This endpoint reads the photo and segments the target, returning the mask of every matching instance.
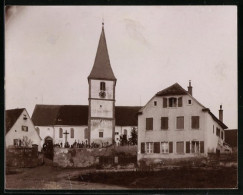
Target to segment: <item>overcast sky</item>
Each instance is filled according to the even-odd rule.
[[[5,109],[20,108],[25,107],[31,116],[36,104],[67,104],[88,105],[88,83],[87,78],[93,66],[102,25],[102,17],[104,17],[106,38],[112,69],[117,79],[116,92],[116,105],[125,105],[130,106],[145,105],[150,98],[157,92],[177,82],[185,89],[187,89],[188,81],[192,79],[193,96],[201,103],[212,111],[218,117],[219,104],[223,104],[224,114],[224,122],[230,128],[238,128],[237,112],[237,6],[139,6],[135,7],[99,6],[88,7],[84,6],[61,6],[57,7],[33,6],[25,7],[21,6],[8,9],[5,26]]]

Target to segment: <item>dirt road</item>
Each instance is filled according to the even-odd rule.
[[[79,169],[62,169],[50,166],[42,166],[34,168],[28,168],[18,169],[16,174],[12,174],[6,175],[5,180],[5,188],[14,190],[19,189],[66,189],[70,190],[75,189],[75,190],[79,189],[82,190],[86,189],[90,190],[95,189],[127,189],[119,186],[112,185],[92,183],[87,182],[73,181],[68,179],[76,175],[80,175],[82,173],[95,171],[91,169],[87,170]]]

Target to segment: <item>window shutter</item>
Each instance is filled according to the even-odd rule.
[[[178,99],[178,107],[182,107],[182,97],[181,97],[179,98]]]
[[[166,108],[167,106],[167,98],[163,98],[163,108]]]
[[[204,141],[200,141],[200,153],[204,153]]]
[[[188,140],[186,143],[186,153],[190,153],[190,142]]]
[[[168,129],[168,117],[161,117],[161,129]]]
[[[154,142],[154,153],[160,153],[160,142]]]
[[[146,130],[153,130],[153,118],[146,118]]]
[[[192,116],[191,119],[191,125],[192,129],[199,129],[199,116]]]
[[[169,142],[169,153],[173,153],[173,142]]]
[[[141,144],[141,153],[145,153],[145,143],[143,141]]]
[[[177,129],[184,129],[184,117],[177,117]]]

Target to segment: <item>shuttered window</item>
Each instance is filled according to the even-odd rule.
[[[141,144],[141,153],[145,153],[145,143],[143,141]]]
[[[204,141],[200,141],[200,153],[204,153]]]
[[[70,138],[74,138],[74,130],[75,129],[71,128],[71,133]]]
[[[154,142],[154,153],[160,153],[160,142]]]
[[[176,123],[177,129],[184,129],[184,117],[182,116],[178,117],[177,118],[177,125]]]
[[[188,140],[186,143],[186,153],[190,153],[190,142]]]
[[[182,107],[182,97],[179,97],[178,100],[178,107]]]
[[[153,130],[153,118],[146,118],[146,130]]]
[[[167,108],[167,98],[163,98],[163,108]]]
[[[168,117],[161,117],[161,129],[163,130],[167,130],[168,128]]]
[[[183,154],[184,152],[184,142],[177,142],[176,145],[176,150],[178,154]]]
[[[199,116],[192,116],[191,119],[191,128],[194,129],[199,129],[199,123],[200,119]]]
[[[173,142],[169,142],[169,153],[173,153]]]
[[[59,130],[59,138],[63,138],[63,129],[61,127]]]

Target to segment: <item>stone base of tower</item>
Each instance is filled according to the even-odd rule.
[[[91,119],[90,124],[90,144],[95,143],[99,144],[99,146],[104,146],[113,144],[113,135],[114,133],[113,120],[97,119]]]

